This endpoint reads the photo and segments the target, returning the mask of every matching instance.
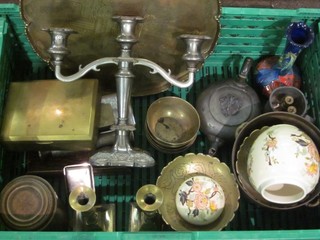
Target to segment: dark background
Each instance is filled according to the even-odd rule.
[[[221,0],[222,6],[227,7],[257,7],[264,8],[262,7],[269,8],[320,8],[320,1],[318,0]],[[19,0],[0,0],[0,3],[14,3],[19,4]]]

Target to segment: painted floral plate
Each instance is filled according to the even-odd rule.
[[[223,230],[233,218],[239,206],[240,193],[234,177],[229,168],[226,164],[220,162],[218,158],[209,156],[210,155],[188,153],[184,156],[179,156],[172,161],[165,167],[163,169],[155,184],[162,189],[164,196],[164,201],[159,211],[164,221],[173,229],[177,231],[202,231]],[[184,189],[183,183],[199,177],[200,176],[204,176],[211,179],[220,186],[224,195],[225,199],[223,210],[217,219],[208,222],[208,224],[203,225],[195,224],[185,220],[178,211],[176,201],[176,197],[180,190]],[[194,205],[192,211],[194,211]]]

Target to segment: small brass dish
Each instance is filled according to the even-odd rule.
[[[193,143],[198,132],[200,127],[200,119],[198,114],[195,108],[187,101],[177,97],[170,96],[160,98],[151,104],[147,111],[146,120],[146,126],[147,132],[152,140],[158,145],[164,148],[180,148],[190,144],[191,141]]]
[[[230,171],[229,167],[225,164],[220,162],[218,158],[209,156],[210,155],[188,153],[184,156],[179,156],[172,161],[165,167],[163,169],[155,184],[162,189],[164,196],[163,203],[159,209],[159,211],[164,221],[173,229],[177,231],[205,231],[220,230],[227,226],[228,224],[233,218],[239,206],[240,193],[236,182],[233,175]],[[223,190],[225,197],[225,205],[220,217],[213,222],[202,226],[192,224],[183,219],[178,212],[176,205],[176,195],[179,188],[185,181],[194,176],[206,176],[211,178],[219,184]]]

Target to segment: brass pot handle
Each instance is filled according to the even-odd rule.
[[[316,207],[320,205],[320,193],[317,198],[314,199],[306,204],[307,207]]]

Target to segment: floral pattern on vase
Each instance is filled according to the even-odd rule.
[[[310,138],[310,137],[305,134],[302,131],[300,135],[291,134],[292,140],[296,142],[298,145],[295,154],[297,158],[301,155],[305,157],[305,161],[306,173],[311,176],[318,174],[319,170],[318,166],[320,161],[319,155],[316,147],[314,143]]]
[[[320,158],[316,147],[313,141],[304,133],[301,130],[299,135],[295,134],[291,134],[291,140],[297,144],[296,146],[295,153],[296,158],[299,158],[300,155],[304,157],[305,163],[305,172],[309,175],[313,175],[318,174],[319,169],[318,168],[318,163],[320,162]],[[267,137],[264,139],[264,143],[262,149],[264,153],[266,161],[270,167],[275,164],[279,164],[281,160],[277,159],[276,150],[279,146],[278,145],[279,139],[273,135],[275,131],[271,130],[267,132]],[[251,156],[248,161],[248,166],[252,165],[253,157]],[[250,172],[253,170],[249,170]]]
[[[176,197],[176,203],[177,209],[181,217],[188,222],[197,225],[205,225],[210,223],[214,221],[219,217],[223,210],[225,203],[225,198],[224,193],[220,185],[215,181],[213,179],[206,176],[196,176],[185,180],[178,190]]]
[[[272,132],[271,132],[267,134],[267,138],[265,139],[265,143],[262,149],[263,150],[265,151],[265,155],[268,165],[278,164],[279,163],[276,157],[272,155],[272,152],[277,148],[277,144],[278,142],[276,137],[272,136]]]

